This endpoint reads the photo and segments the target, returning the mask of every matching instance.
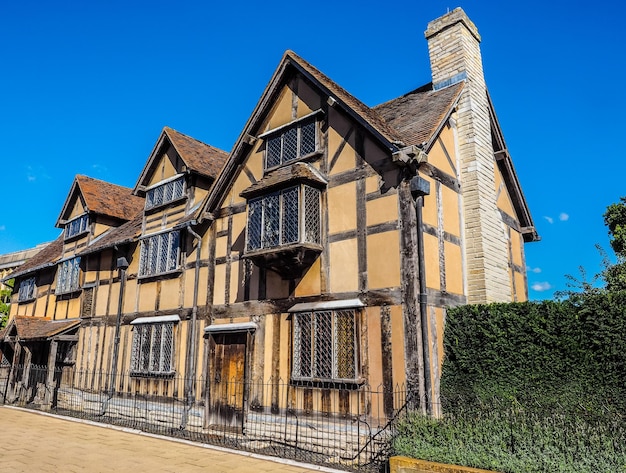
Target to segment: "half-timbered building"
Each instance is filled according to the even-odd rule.
[[[109,410],[118,398],[139,392],[157,399],[174,398],[185,400],[166,421],[184,428],[242,428],[249,413],[325,412],[351,416],[389,417],[397,408],[399,387],[421,408],[437,415],[446,307],[469,303],[524,300],[528,298],[523,245],[538,237],[483,78],[478,31],[459,8],[430,23],[427,30],[433,82],[375,107],[367,106],[292,51],[286,52],[229,154],[165,127],[132,191],[78,176],[57,222],[64,234],[11,277],[16,277],[11,323],[3,334],[3,351],[16,366],[36,359],[23,357],[17,348],[27,346],[35,332],[42,347],[35,362],[52,366],[61,359],[78,372],[59,399],[78,399],[82,392],[106,392]],[[11,371],[9,381],[14,387],[20,373]],[[50,375],[44,385],[62,388]],[[104,413],[105,405],[92,408]]]

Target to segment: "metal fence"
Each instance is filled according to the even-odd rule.
[[[156,378],[141,377],[131,373],[118,373],[112,378],[111,373],[79,370],[72,367],[49,369],[45,366],[0,366],[0,402],[131,428],[153,433],[347,470],[380,471],[385,469],[396,424],[406,411],[406,391],[400,386],[393,390],[373,389],[367,385],[295,383],[278,379],[246,381],[221,380],[218,386],[201,377],[191,380],[175,376]]]

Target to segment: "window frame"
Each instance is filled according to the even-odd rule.
[[[145,193],[145,205],[144,207],[145,211],[151,211],[185,198],[186,198],[186,182],[184,174],[178,174],[146,188]],[[162,189],[160,201],[156,203],[153,203],[154,199],[151,194],[155,193],[160,189]],[[171,186],[172,188],[171,193],[171,197],[166,200],[165,199],[167,188]],[[177,188],[176,183],[181,181],[180,191],[180,195],[174,193]]]
[[[90,232],[90,223],[89,214],[85,213],[66,222],[64,229],[64,240],[68,240],[78,236]],[[77,229],[73,230],[71,229],[77,224]]]
[[[36,281],[36,277],[33,276],[22,280],[21,279],[18,291],[18,297],[17,301],[20,303],[31,301],[36,298],[36,288],[37,290]]]
[[[321,190],[303,183],[298,184],[279,189],[248,200],[246,226],[246,253],[269,250],[295,244],[309,244],[321,245]],[[297,190],[297,236],[293,241],[285,237],[290,231],[286,228],[289,213],[293,211],[293,207],[287,207],[286,202],[288,193]],[[268,219],[268,208],[270,199],[278,197],[278,209],[276,210],[278,219],[278,225],[275,229],[270,227],[276,217]],[[307,213],[310,195],[314,199],[312,205],[317,215],[316,222],[309,223],[311,217]],[[256,211],[261,212],[258,223],[252,221],[253,215]],[[276,232],[277,243],[271,243],[275,237],[265,235],[269,231]]]
[[[286,124],[259,135],[259,138],[265,139],[265,147],[263,163],[264,172],[268,172],[286,165],[317,155],[321,153],[320,126],[320,120],[319,116],[322,112],[320,109]],[[294,158],[285,159],[285,137],[295,129],[296,131],[296,146]],[[312,150],[303,152],[303,127],[313,124],[314,133]],[[280,139],[280,155],[278,158],[278,164],[267,165],[270,161],[271,143],[275,139]]]
[[[361,311],[355,307],[350,308],[320,309],[292,312],[292,342],[291,353],[292,357],[291,370],[291,380],[295,382],[344,383],[358,383],[362,381],[360,375],[360,317]],[[345,353],[345,346],[341,346],[346,340],[340,340],[338,333],[339,318],[348,314],[352,317],[351,325],[352,345],[348,350],[351,357]],[[332,323],[330,327],[331,334],[325,332],[317,318],[323,315],[330,316]],[[330,344],[330,357],[327,356],[329,347],[318,343],[317,340],[322,339],[330,335]],[[308,316],[308,332],[305,322],[299,319]],[[318,366],[321,362],[330,363],[330,366]],[[311,364],[305,367],[307,361]],[[306,353],[301,352],[304,348]],[[345,359],[341,360],[342,355]]]
[[[133,334],[131,346],[130,375],[137,377],[167,377],[175,374],[175,326],[181,319],[175,314],[174,316],[162,316],[138,318],[131,322],[133,329]],[[158,342],[159,347],[155,346]]]
[[[138,273],[138,278],[142,279],[178,272],[180,269],[181,247],[181,232],[178,230],[169,230],[145,236],[140,239],[140,253]],[[167,242],[165,259],[162,258],[163,244],[164,244],[163,237],[167,237]],[[159,268],[160,263],[165,260],[166,268]],[[146,269],[146,263],[151,266],[156,265],[154,269],[150,268]],[[170,254],[172,250],[176,253],[174,255]]]
[[[80,280],[80,256],[70,258],[58,263],[57,268],[57,277],[55,291],[55,295],[67,294],[79,291],[81,289]]]

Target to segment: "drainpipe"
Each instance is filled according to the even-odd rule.
[[[109,392],[109,399],[111,399],[115,392],[117,369],[120,338],[121,321],[123,309],[124,293],[126,278],[126,269],[128,268],[129,264],[125,257],[118,257],[116,266],[119,272],[120,282],[120,287],[115,332],[112,360],[112,371]]]
[[[430,194],[430,183],[418,175],[411,178],[411,194],[415,200],[415,204],[417,231],[417,244],[418,256],[419,310],[420,314],[422,343],[424,366],[424,381],[426,394],[427,412],[430,416],[434,413],[433,404],[432,375],[429,345],[427,302],[425,267],[424,260],[423,219],[422,211],[424,200],[424,196]]]
[[[191,224],[195,222],[191,222],[185,229],[194,237],[196,252],[194,283],[193,303],[191,315],[191,326],[188,339],[189,347],[189,355],[187,363],[185,389],[186,405],[186,409],[184,409],[180,427],[181,431],[185,429],[188,421],[188,417],[194,400],[194,386],[196,363],[196,331],[198,304],[198,298],[199,278],[201,258],[201,251],[202,237],[191,228]]]

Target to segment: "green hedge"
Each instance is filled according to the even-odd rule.
[[[589,473],[626,471],[626,291],[611,293],[585,293],[563,301],[554,301],[464,306],[448,310],[444,339],[445,354],[441,385],[444,416],[438,420],[414,413],[400,424],[393,444],[396,453],[426,460],[470,466],[510,473],[540,472]]]
[[[444,400],[469,397],[488,398],[495,395],[514,398],[523,403],[527,399],[577,406],[582,402],[618,403],[622,408],[626,403],[624,388],[626,377],[626,292],[589,295],[577,301],[553,301],[465,306],[450,309],[447,315],[444,341],[445,353],[441,390]]]

